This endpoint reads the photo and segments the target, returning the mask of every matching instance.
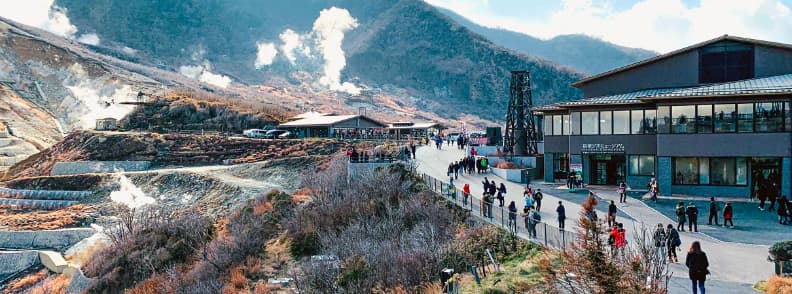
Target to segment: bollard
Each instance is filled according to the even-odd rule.
[[[505,227],[504,220],[504,210],[503,206],[500,207],[501,211],[501,226],[504,227]]]
[[[544,225],[544,236],[545,246],[547,246],[547,228],[546,224],[542,224]]]

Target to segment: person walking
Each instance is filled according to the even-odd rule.
[[[454,163],[453,167],[454,171],[454,175],[455,179],[458,179],[460,166],[460,162],[458,161]]]
[[[485,192],[486,210],[486,217],[490,218],[491,220],[494,216],[493,215],[494,197],[492,195],[492,194]]]
[[[500,207],[503,207],[504,200],[506,196],[507,190],[506,192],[506,187],[504,183],[500,183],[500,185],[497,192],[499,203],[500,201]]]
[[[694,202],[691,201],[686,209],[686,213],[687,217],[689,231],[693,232],[697,232],[697,216],[699,212],[698,208],[695,206]]]
[[[667,236],[666,243],[668,252],[668,256],[669,262],[673,263],[678,261],[676,250],[681,244],[681,240],[678,232],[672,224],[668,224],[667,229]]]
[[[626,203],[626,189],[627,187],[625,182],[621,182],[617,190],[618,193],[620,198],[620,203]]]
[[[529,207],[529,236],[532,238],[537,238],[536,225],[541,222],[541,216],[538,212],[534,210],[534,207]]]
[[[517,213],[518,213],[516,205],[514,201],[511,201],[508,207],[508,227],[511,232],[516,232],[516,221]]]
[[[451,181],[452,180],[454,179],[454,162],[450,163],[447,169],[447,173]]]
[[[562,203],[562,201],[558,201],[558,206],[556,210],[558,217],[558,219],[559,229],[563,231],[565,226],[565,218],[566,220],[565,212],[565,208]]]
[[[533,195],[533,201],[537,212],[540,212],[541,204],[542,198],[543,200],[543,195],[541,191],[541,189],[537,189],[535,193]]]
[[[463,187],[463,206],[467,206],[468,204],[468,200],[470,196],[470,186],[468,183],[464,183],[466,184]]]
[[[789,224],[788,218],[789,218],[788,206],[788,201],[786,197],[787,196],[783,196],[779,199],[778,204],[778,209],[777,213],[779,217],[779,224],[785,225]]]
[[[609,228],[610,227],[615,225],[616,224],[615,217],[616,219],[617,208],[615,204],[615,201],[611,200],[611,202],[608,208],[608,212],[607,219]]]
[[[681,201],[677,204],[676,208],[675,213],[678,219],[678,224],[676,228],[679,231],[684,231],[684,227],[686,219],[685,214],[686,216],[686,211],[684,205],[685,204]]]
[[[483,157],[482,160],[482,169],[484,173],[487,173],[488,171],[488,161],[486,157]]]
[[[662,223],[659,223],[653,235],[653,239],[655,246],[655,254],[659,263],[660,259],[661,260],[665,261],[666,255],[666,244],[667,234],[663,227]]]
[[[715,220],[715,225],[717,226],[719,225],[718,218],[718,213],[719,209],[717,204],[714,199],[714,197],[710,197],[709,210],[708,225],[712,225],[713,219]]]
[[[482,183],[483,185],[483,190],[485,193],[489,191],[489,187],[490,183],[486,176],[484,179]]]
[[[733,217],[733,208],[731,204],[731,202],[726,202],[723,212],[724,223],[723,227],[725,227],[729,224],[731,228],[734,228]]]
[[[762,180],[760,178],[758,186],[757,198],[758,198],[760,202],[759,204],[759,208],[762,212],[763,211],[765,210],[764,206],[767,199],[768,194],[767,191],[767,186],[766,181]]]
[[[689,270],[689,277],[692,282],[692,290],[694,294],[697,294],[697,287],[701,294],[705,294],[705,285],[706,275],[710,273],[708,269],[709,263],[706,254],[702,251],[701,246],[699,241],[693,241],[686,257],[686,261],[685,263]]]
[[[624,253],[624,248],[625,248],[627,244],[626,237],[626,231],[623,227],[623,223],[618,223],[616,224],[617,228],[617,231],[615,241],[615,247],[618,254],[620,254],[620,255]]]
[[[416,159],[416,150],[417,148],[415,142],[411,140],[410,144],[410,148],[413,159]]]

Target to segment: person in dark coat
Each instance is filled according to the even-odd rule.
[[[607,218],[609,228],[610,227],[614,226],[616,223],[615,217],[616,219],[617,208],[614,201],[612,199],[608,209],[608,213]]]
[[[724,220],[724,224],[723,227],[725,227],[730,224],[730,228],[734,228],[733,217],[733,207],[731,206],[731,202],[726,202],[723,213]]]
[[[786,196],[783,196],[779,199],[778,204],[778,209],[779,223],[785,225],[789,224],[789,214],[788,210],[789,208],[789,204],[787,199]]]
[[[668,255],[669,262],[673,263],[678,261],[676,252],[677,248],[681,243],[680,237],[678,232],[672,224],[668,224],[667,229],[667,236],[666,243]]]
[[[719,225],[718,220],[718,210],[719,212],[718,206],[714,199],[714,197],[710,197],[709,212],[708,225],[712,225],[713,218],[715,221],[715,226]]]
[[[705,294],[705,285],[706,275],[710,273],[708,269],[709,263],[706,254],[701,249],[699,241],[694,241],[691,245],[691,247],[686,257],[686,261],[685,263],[689,270],[689,277],[692,282],[692,289],[694,294],[697,294],[697,288],[703,294]]]
[[[565,208],[560,200],[558,203],[558,206],[556,210],[558,216],[559,228],[560,230],[564,230],[565,218],[566,218],[565,213]]]
[[[677,217],[678,223],[676,229],[676,230],[680,231],[684,231],[684,226],[686,219],[685,214],[686,216],[686,211],[684,206],[684,202],[680,201],[677,205],[675,209],[675,213]]]
[[[488,179],[486,178],[488,177],[484,177],[484,179],[482,183],[483,185],[483,191],[485,192],[489,192],[489,186],[490,184]]]
[[[699,212],[698,208],[696,207],[692,201],[691,201],[686,209],[686,214],[688,218],[688,225],[689,231],[693,232],[697,232],[697,216]]]

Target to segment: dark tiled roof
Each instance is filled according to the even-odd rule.
[[[792,94],[792,74],[775,76],[744,80],[719,84],[682,89],[675,91],[651,95],[647,95],[644,99],[673,98],[691,97],[714,96],[729,96],[752,95],[787,94]]]
[[[769,47],[780,48],[788,50],[792,50],[792,45],[788,44],[774,42],[754,39],[728,35],[724,35],[719,37],[699,43],[664,54],[660,55],[618,68],[598,74],[585,78],[572,84],[572,86],[577,87],[598,79],[635,68],[652,63],[696,49],[718,42],[727,40],[760,45]]]

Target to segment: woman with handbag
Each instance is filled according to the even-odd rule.
[[[701,294],[705,294],[705,285],[706,275],[709,274],[708,268],[709,264],[706,254],[701,249],[700,243],[698,241],[694,241],[691,245],[691,247],[686,258],[686,265],[689,270],[689,276],[692,282],[692,290],[693,294],[697,294],[697,287]]]

